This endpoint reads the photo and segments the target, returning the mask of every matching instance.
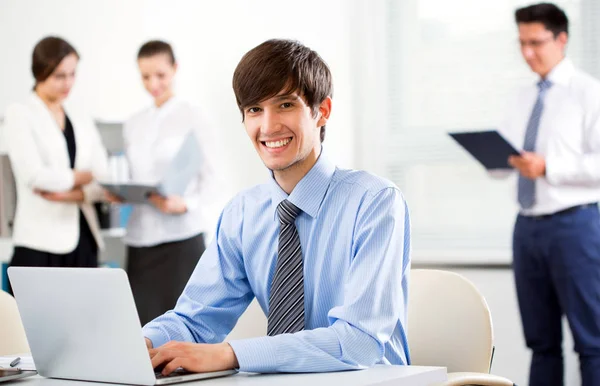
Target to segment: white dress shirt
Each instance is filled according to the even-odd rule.
[[[64,192],[72,189],[74,184],[74,174],[71,168],[68,150],[64,134],[43,101],[33,92],[25,103],[12,104],[8,107],[5,117],[4,137],[7,143],[7,149],[15,178],[17,193],[17,205],[14,223],[13,240],[14,245],[57,254],[69,253],[75,249],[79,240],[79,209],[83,213],[99,248],[104,248],[96,213],[92,203],[104,199],[103,189],[95,182],[85,185],[82,189],[84,193],[84,202],[79,204],[67,202],[52,202],[35,193],[35,189],[53,192]],[[107,174],[107,154],[96,127],[90,118],[79,114],[67,108],[66,113],[73,125],[76,147],[75,169],[91,171],[96,179],[105,179]]]
[[[545,158],[546,164],[546,176],[536,179],[536,193],[534,206],[520,211],[524,215],[538,215],[551,214],[570,207],[600,201],[600,81],[575,68],[571,60],[565,58],[546,76],[552,83],[552,87],[545,94],[543,111],[541,116],[536,145],[534,152]],[[507,117],[498,130],[518,149],[522,149],[528,122],[539,91],[536,82],[521,89],[512,102]]]
[[[183,214],[164,214],[151,204],[134,204],[124,240],[127,245],[138,247],[147,247],[169,242],[184,240],[205,231],[212,231],[211,209],[218,193],[218,177],[215,171],[215,147],[212,129],[201,116],[198,108],[176,97],[172,97],[160,107],[152,106],[136,114],[125,123],[124,130],[125,149],[132,183],[155,184],[160,182],[171,161],[179,149],[188,133],[193,130],[199,142],[204,157],[202,168],[198,176],[190,182],[183,196],[187,207],[187,212]]]

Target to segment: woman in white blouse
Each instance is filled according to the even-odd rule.
[[[10,262],[10,266],[97,267],[98,249],[103,247],[97,216],[91,203],[101,200],[104,195],[102,188],[94,180],[105,176],[107,169],[107,155],[98,132],[91,119],[67,108],[63,104],[73,85],[79,57],[75,49],[66,41],[57,37],[47,37],[38,42],[34,49],[32,57],[32,70],[35,81],[33,92],[25,102],[9,106],[6,112],[4,133],[17,188],[17,204],[13,234],[14,253]]]
[[[184,195],[164,197],[156,195],[150,197],[148,204],[135,204],[128,225],[125,239],[128,261],[127,266],[128,274],[140,318],[143,324],[173,308],[205,248],[203,233],[208,230],[207,210],[215,196],[209,192],[214,182],[214,170],[211,164],[214,160],[209,154],[213,147],[209,129],[196,108],[175,96],[173,90],[173,79],[178,67],[171,46],[163,41],[149,41],[141,47],[138,54],[138,64],[144,86],[154,99],[153,105],[136,114],[126,122],[124,128],[125,150],[129,165],[132,182],[154,184],[160,181],[187,134],[193,131],[203,153],[202,171],[188,185]]]

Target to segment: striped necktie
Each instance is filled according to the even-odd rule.
[[[523,148],[526,151],[534,151],[536,143],[539,125],[544,106],[544,98],[548,89],[552,86],[552,82],[548,80],[541,80],[538,84],[539,91],[537,99],[534,106],[527,126]],[[518,199],[519,203],[523,209],[531,208],[535,202],[535,180],[524,177],[519,173],[518,186]]]
[[[302,211],[286,199],[277,206],[280,224],[278,255],[275,273],[271,285],[267,334],[271,336],[286,333],[293,333],[303,330],[305,325],[304,316],[304,288],[302,251],[299,236],[294,221]]]

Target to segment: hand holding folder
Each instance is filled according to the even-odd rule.
[[[153,194],[158,194],[165,197],[173,195],[183,196],[186,188],[193,177],[198,174],[202,165],[203,157],[197,138],[191,130],[185,138],[179,150],[170,163],[165,174],[160,183],[149,185],[144,184],[122,183],[118,184],[108,183],[101,183],[102,186],[112,194],[125,202],[132,203],[147,203],[149,197]]]
[[[516,149],[496,130],[486,130],[488,131],[468,132],[460,132],[448,133],[452,138],[466,150],[488,170],[503,169],[512,169],[508,162],[509,156],[514,155],[519,156],[520,152]]]

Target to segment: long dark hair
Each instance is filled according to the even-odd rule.
[[[32,73],[35,79],[35,84],[34,89],[41,82],[45,81],[55,70],[64,58],[71,54],[75,54],[79,59],[79,55],[72,45],[63,39],[55,36],[50,36],[44,38],[38,42],[34,48],[32,55]]]

